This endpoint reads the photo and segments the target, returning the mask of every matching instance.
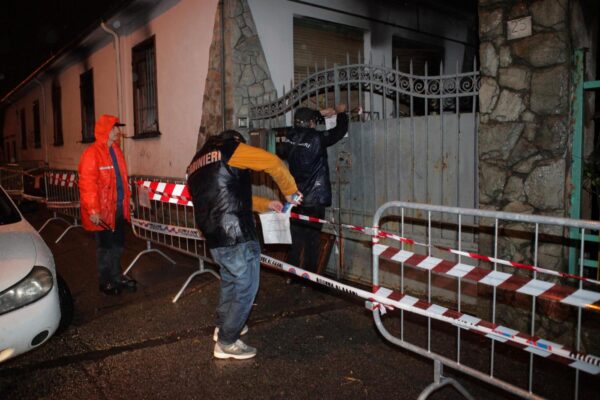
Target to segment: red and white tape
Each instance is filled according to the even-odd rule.
[[[600,286],[600,281],[586,277],[526,264],[483,255],[476,253],[458,250],[442,246],[423,243],[372,227],[365,227],[348,224],[338,224],[343,228],[362,233],[373,237],[374,243],[380,238],[387,238],[403,243],[441,250],[449,253],[474,259],[508,266],[516,268],[569,279],[573,279]],[[193,206],[187,186],[183,184],[179,184],[139,180],[137,185],[145,187],[149,190],[149,196],[153,200]],[[289,215],[295,219],[331,225],[339,225],[329,221],[314,217],[302,215],[293,212]],[[547,282],[530,279],[531,284],[542,283],[553,286],[553,290],[547,290],[548,294],[544,298],[549,298],[562,290]],[[570,294],[565,296],[564,291],[568,292],[570,288],[565,288],[562,296],[556,297],[562,301],[566,299],[571,300]],[[579,305],[591,296],[586,295],[581,300],[573,301]],[[595,309],[595,302],[585,304]],[[489,270],[498,275],[503,273]],[[480,268],[476,270],[489,271]]]
[[[193,204],[186,184],[167,183],[154,181],[137,180],[137,185],[147,189],[150,200],[160,201],[165,202],[193,207]]]
[[[424,270],[429,270],[434,273],[441,274],[468,281],[532,296],[548,300],[596,311],[600,311],[600,292],[574,288],[528,277],[477,267],[411,252],[380,244],[374,244],[373,253],[378,256],[393,262],[406,264]]]
[[[49,179],[49,183],[55,186],[70,187],[74,187],[77,183],[77,177],[75,173],[62,173],[48,172]]]
[[[542,357],[549,358],[566,365],[595,375],[600,373],[600,358],[596,356],[573,351],[562,345],[520,332],[504,326],[498,325],[464,313],[434,304],[429,303],[414,297],[382,287],[374,287],[373,293],[347,285],[291,265],[268,256],[261,254],[261,262],[268,266],[276,268],[322,285],[345,293],[354,295],[375,304],[375,308],[382,306],[393,309],[400,309],[433,319],[445,322],[487,337],[493,340],[509,344]]]
[[[407,244],[433,248],[454,254],[470,258],[504,265],[519,269],[522,269],[559,277],[573,279],[597,285],[600,285],[600,281],[593,279],[563,272],[552,270],[531,265],[478,254],[477,253],[461,251],[454,249],[442,246],[426,244],[372,227],[364,227],[347,224],[339,224],[344,228],[363,233],[374,237],[374,241],[379,238],[386,238],[398,241]],[[291,217],[296,219],[313,222],[334,225],[339,225],[332,222],[314,217],[297,214],[292,212]]]

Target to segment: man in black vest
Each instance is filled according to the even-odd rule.
[[[325,216],[325,208],[331,205],[332,198],[327,153],[327,148],[341,140],[347,134],[349,122],[345,104],[338,104],[335,109],[329,108],[318,111],[304,107],[298,108],[294,115],[294,126],[286,135],[281,154],[282,158],[287,159],[290,171],[303,195],[302,206],[297,207],[293,210],[299,214],[321,218]],[[298,220],[291,220],[292,245],[287,259],[288,263],[312,272],[316,272],[320,249],[320,235],[322,224],[318,223]],[[317,121],[322,117],[332,117],[336,114],[336,126],[326,131],[316,131]],[[305,255],[301,263],[301,254]],[[290,278],[289,283],[295,281]]]
[[[292,203],[292,195],[297,193],[297,187],[285,164],[273,154],[245,144],[243,136],[235,131],[229,130],[209,138],[204,145],[196,154],[187,169],[187,182],[193,200],[196,224],[203,234],[215,262],[220,266],[221,285],[215,332],[212,338],[216,341],[213,356],[222,359],[247,359],[256,356],[256,349],[246,344],[238,338],[248,331],[246,322],[259,286],[260,248],[252,211],[282,210],[281,202],[252,195],[250,170],[266,172],[272,177],[288,201]]]

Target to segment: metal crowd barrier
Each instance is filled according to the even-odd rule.
[[[600,371],[600,357],[582,354],[582,338],[585,332],[583,321],[597,320],[600,309],[600,282],[584,276],[583,263],[579,268],[579,275],[557,272],[537,263],[567,259],[568,247],[576,246],[583,255],[583,239],[575,243],[567,241],[569,227],[578,230],[584,239],[586,230],[600,230],[598,222],[400,202],[387,202],[378,209],[373,219],[373,290],[375,298],[367,305],[373,312],[373,317],[378,330],[391,343],[433,360],[434,364],[434,382],[421,393],[419,399],[424,399],[443,386],[451,385],[467,398],[472,398],[457,381],[442,375],[445,366],[524,398],[542,398],[536,392],[548,383],[536,383],[533,378],[551,362],[556,361],[575,369],[573,379],[574,392],[561,393],[559,397],[588,398],[593,391],[581,392],[583,378],[588,384]],[[527,363],[528,377],[526,384],[517,385],[502,378],[498,361],[500,349],[507,351],[502,343],[511,344],[529,353],[521,363]],[[575,316],[573,321],[565,320],[559,323],[570,329],[560,337],[573,337],[572,343],[558,343],[535,336],[548,309]],[[489,339],[489,369],[465,365],[466,351],[461,346],[468,348],[473,332]],[[432,279],[438,276],[455,283],[455,303],[447,307],[432,303]],[[427,318],[427,341],[422,346],[407,338],[405,311]],[[435,350],[431,339],[442,334],[440,327],[432,328],[432,319],[453,325],[455,348],[447,351]],[[425,299],[408,295],[405,274],[410,269],[411,274],[418,273],[427,284]],[[479,306],[488,296],[489,307],[478,307],[478,315],[468,315],[461,310],[468,308],[463,293],[467,285],[476,286]],[[528,319],[506,318],[504,312],[525,296],[530,300],[530,307],[521,313],[529,314]],[[400,292],[379,286],[381,273],[388,274],[396,265],[400,275]],[[421,244],[403,236],[416,225],[426,231],[426,242]],[[489,256],[464,251],[463,241],[473,240],[473,234],[478,239],[480,254],[489,249]],[[391,318],[385,326],[381,317],[390,305],[400,309],[399,323]],[[514,253],[530,254],[532,263],[509,261]],[[399,235],[381,233],[380,229],[393,224],[399,228]],[[556,376],[563,391],[568,380],[565,375]],[[387,244],[390,239],[402,243],[396,247]],[[386,270],[380,270],[380,259],[386,260]],[[484,349],[478,349],[476,357],[484,357]],[[444,237],[444,246],[435,244]],[[554,362],[551,371],[559,374]],[[500,301],[508,295],[510,303]],[[448,247],[448,241],[455,243],[453,247]],[[466,220],[475,221],[470,227]],[[396,303],[385,302],[382,297]]]
[[[52,169],[46,171],[44,175],[45,181],[45,198],[44,202],[48,209],[52,211],[53,216],[44,223],[38,232],[40,232],[51,222],[57,220],[65,222],[68,226],[54,243],[58,243],[71,229],[81,227],[79,223],[81,219],[80,206],[80,197],[78,183],[78,172],[70,170],[60,170]],[[71,223],[65,218],[69,218],[73,221]]]
[[[166,247],[198,259],[198,270],[191,274],[171,302],[176,302],[194,277],[204,273],[209,273],[220,279],[218,274],[213,270],[205,268],[204,261],[212,261],[207,254],[207,249],[204,239],[195,227],[193,206],[184,181],[180,179],[139,176],[131,176],[129,180],[132,191],[132,213],[131,222],[134,235],[139,238],[146,241],[147,248],[139,253],[126,269],[124,275],[129,272],[143,255],[154,252],[159,254],[173,264],[177,263],[159,249],[152,247],[152,244]]]
[[[23,194],[24,190],[23,175],[24,171],[22,166],[15,164],[8,164],[0,166],[0,185],[4,188],[8,195],[14,198],[20,198]]]
[[[538,265],[538,260],[548,261],[547,253],[566,255],[571,244],[564,239],[568,228],[579,229],[583,238],[586,230],[600,230],[600,223],[530,215],[438,206],[401,202],[389,202],[380,207],[375,214],[372,227],[341,226],[372,237],[373,292],[356,288],[261,254],[261,262],[265,265],[294,274],[328,287],[365,299],[380,333],[391,343],[433,360],[434,364],[434,382],[423,390],[419,398],[423,400],[442,387],[451,385],[468,400],[473,398],[458,381],[443,375],[445,366],[524,398],[538,399],[543,397],[534,391],[534,375],[549,364],[574,368],[574,399],[580,396],[580,381],[600,374],[600,357],[582,352],[583,313],[592,313],[596,319],[600,310],[600,281],[584,277],[582,264],[579,275],[572,275]],[[156,244],[198,258],[200,267],[187,280],[172,301],[176,302],[192,279],[201,273],[210,273],[219,278],[215,272],[204,268],[204,261],[209,261],[204,240],[195,227],[191,199],[184,181],[176,179],[138,176],[131,176],[133,208],[132,224],[134,235],[147,241],[147,249],[140,252],[125,271],[129,271],[144,253],[156,252],[175,265],[173,260],[151,244]],[[549,303],[576,310],[576,319],[572,325],[574,339],[571,346],[559,338],[543,338],[537,335],[537,326],[545,316],[537,308]],[[506,365],[495,360],[506,355],[504,344],[512,345],[528,357],[528,382],[525,388],[500,376],[498,370]],[[527,327],[514,320],[501,321],[503,316],[499,311],[517,307],[511,302],[502,302],[500,294],[505,292],[529,297],[531,302]],[[432,277],[435,273],[456,282],[456,302],[453,308],[432,303]],[[405,314],[424,317],[427,321],[427,343],[421,346],[405,338]],[[433,349],[432,336],[441,332],[432,326],[432,320],[450,325],[455,342],[454,357]],[[380,258],[399,265],[401,279],[400,292],[380,286]],[[404,279],[406,268],[424,273],[427,284],[426,300],[407,294]],[[478,358],[482,353],[481,342],[473,344],[473,333],[484,340],[490,339],[488,373],[480,367],[467,365],[470,361],[460,349],[474,347]],[[489,309],[464,312],[463,292],[468,285],[477,286],[477,303],[486,303],[484,287],[489,289]],[[400,309],[399,338],[383,324],[382,316],[390,309]],[[525,254],[527,246],[531,246],[532,263],[510,261],[517,243]],[[465,236],[470,243],[478,241],[480,252],[489,248],[494,255],[484,255],[462,250]],[[404,237],[405,230],[415,232],[414,225],[425,232],[427,240],[423,243]],[[326,223],[330,222],[292,213],[292,217]],[[398,234],[383,230],[382,222],[400,230]],[[389,209],[400,210],[400,215],[383,215]],[[398,247],[388,246],[388,240],[400,243]],[[561,321],[566,327],[570,327],[568,321]]]

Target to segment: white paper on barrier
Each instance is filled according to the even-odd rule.
[[[265,244],[291,244],[290,219],[289,213],[268,212],[259,214],[261,223],[264,241]]]
[[[138,186],[138,202],[141,207],[151,208],[151,207],[148,188],[147,188],[143,186]]]

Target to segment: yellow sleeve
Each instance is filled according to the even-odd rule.
[[[269,206],[270,200],[266,198],[258,196],[252,196],[252,207],[253,211],[261,213],[264,212],[269,211],[268,204]]]
[[[256,171],[263,171],[269,174],[273,179],[283,194],[287,196],[293,194],[298,190],[294,179],[285,165],[278,157],[273,154],[261,149],[241,143],[240,143],[227,164],[235,168],[246,169],[250,169]]]

